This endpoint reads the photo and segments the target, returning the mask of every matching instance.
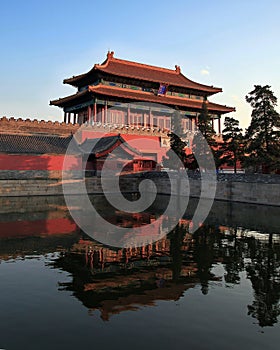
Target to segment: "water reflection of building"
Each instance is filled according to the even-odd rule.
[[[265,235],[243,229],[217,225],[204,225],[192,235],[188,234],[188,228],[190,221],[186,218],[165,238],[141,248],[131,248],[115,249],[95,242],[77,228],[69,216],[62,199],[57,198],[6,199],[6,205],[1,206],[0,219],[0,260],[30,255],[36,257],[41,254],[59,252],[51,266],[70,272],[73,281],[66,284],[60,283],[60,290],[68,289],[91,311],[100,310],[102,318],[106,320],[112,315],[128,310],[136,310],[145,305],[154,306],[158,300],[178,300],[191,287],[195,285],[206,297],[213,287],[218,288],[228,287],[235,288],[244,282],[244,274],[253,286],[246,293],[251,294],[252,302],[244,308],[244,313],[248,313],[262,327],[275,325],[278,321],[280,313],[279,305],[280,295],[280,244],[279,235]],[[122,212],[116,212],[117,223],[126,227],[146,224],[157,217],[156,212],[124,216],[121,221]],[[213,267],[217,265],[221,267],[222,274],[219,275]],[[109,215],[107,206],[103,206],[104,211]],[[99,208],[103,202],[99,198]],[[59,221],[63,225],[56,225]],[[114,215],[110,214],[113,220]]]
[[[174,259],[183,252],[182,247],[187,251],[192,237],[188,235],[180,246],[173,243],[174,237],[165,238],[144,247],[114,249],[103,246],[89,239],[82,239],[72,247],[71,252],[64,254],[55,262],[55,266],[67,271],[73,275],[73,283],[64,285],[64,288],[72,290],[77,298],[88,308],[92,311],[98,309],[101,313],[101,317],[107,321],[111,315],[130,310],[135,310],[144,305],[155,305],[157,300],[178,300],[187,289],[195,285],[198,281],[196,277],[196,264],[188,259],[188,255],[182,256],[179,266],[174,267]]]

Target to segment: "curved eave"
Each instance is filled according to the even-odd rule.
[[[222,114],[227,113],[234,112],[236,111],[235,107],[230,107],[225,105],[215,104],[217,103],[208,102],[208,104],[207,106],[209,111],[213,112],[217,112],[218,114]]]
[[[70,106],[74,103],[72,102],[86,102],[92,95],[92,94],[89,90],[85,90],[83,91],[78,93],[54,100],[50,101],[49,105],[51,105],[59,107],[65,107]]]
[[[50,101],[50,105],[54,105],[60,107],[66,107],[71,106],[75,103],[80,103],[85,102],[91,99],[95,96],[101,96],[106,99],[112,97],[114,98],[133,102],[133,101],[142,102],[163,104],[169,106],[175,107],[175,106],[187,108],[195,110],[200,110],[204,101],[171,96],[158,96],[148,92],[127,89],[101,85],[96,86],[89,86],[87,90],[56,100]],[[221,114],[233,112],[235,111],[235,108],[230,107],[210,102],[208,102],[207,105],[209,111],[213,113]]]
[[[200,110],[202,107],[203,101],[177,97],[169,96],[157,96],[152,94],[148,92],[140,91],[136,91],[132,90],[101,85],[91,86],[88,89],[95,95],[100,95],[106,97],[110,96],[115,98],[119,98],[132,101],[146,102],[150,102],[168,105],[169,106],[175,106],[189,108],[196,110]],[[220,105],[212,102],[208,102],[207,105],[209,111],[215,113],[221,114],[234,112],[236,108]]]
[[[214,87],[215,86],[210,86],[198,83],[191,80],[186,77],[181,73],[180,73],[188,83],[189,85],[190,83],[193,87],[190,86],[187,88],[192,89],[198,91],[203,91],[208,93],[208,95],[211,95],[222,92],[222,88]]]
[[[71,77],[72,78],[67,78],[63,80],[63,84],[67,84],[77,87],[79,87],[79,82],[83,79],[90,75],[94,69],[93,67],[89,72],[85,73],[75,76]]]

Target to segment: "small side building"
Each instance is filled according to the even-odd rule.
[[[104,137],[99,139],[87,139],[79,146],[83,155],[83,162],[86,162],[85,169],[89,171],[93,171],[93,175],[99,173],[102,169],[106,160],[106,170],[110,172],[111,171],[115,173],[126,172],[131,172],[148,171],[156,169],[157,165],[156,161],[152,157],[148,158],[143,156],[137,149],[130,146],[130,144],[125,141],[121,134]]]

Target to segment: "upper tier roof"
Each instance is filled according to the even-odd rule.
[[[112,75],[146,81],[166,84],[174,86],[203,92],[209,95],[222,92],[221,88],[201,84],[193,81],[187,78],[182,74],[179,66],[175,66],[175,70],[153,66],[135,62],[119,59],[114,57],[114,52],[108,52],[106,60],[101,64],[95,64],[93,68],[89,72],[66,79],[62,82],[78,87],[83,83],[83,81],[98,72],[103,72]]]

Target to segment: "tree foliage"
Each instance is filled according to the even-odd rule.
[[[217,168],[219,165],[219,154],[217,148],[218,147],[215,136],[216,136],[215,130],[213,129],[212,122],[211,118],[209,114],[206,100],[203,103],[201,112],[198,117],[197,126],[198,130],[194,134],[192,145],[192,149],[193,153],[187,157],[188,168],[194,169],[198,168],[197,158],[203,158],[205,164],[211,164],[209,162],[213,157]]]
[[[212,148],[217,146],[216,140],[215,139],[216,133],[212,125],[212,120],[210,116],[208,110],[207,103],[205,100],[202,105],[202,109],[201,112],[198,117],[197,126],[205,140],[207,141],[208,145]]]
[[[244,146],[244,142],[241,128],[239,128],[239,121],[235,119],[230,117],[225,117],[224,128],[222,132],[223,142],[220,147],[221,155],[220,159],[222,164],[226,164],[234,167],[234,171],[236,174],[237,167],[237,163],[243,159]]]
[[[170,148],[166,154],[168,156],[163,158],[163,163],[164,167],[172,169],[179,170],[186,161],[186,155],[185,148],[187,147],[187,143],[181,139],[184,134],[181,120],[181,116],[179,111],[175,111],[171,117],[171,132],[169,133],[170,141]]]
[[[246,100],[251,106],[253,108],[251,116],[251,121],[250,125],[246,131],[246,153],[248,154],[243,165],[251,167],[256,171],[261,168],[265,167],[267,171],[272,171],[280,167],[280,114],[274,109],[277,105],[277,99],[272,91],[270,86],[266,85],[265,86],[255,85],[253,90],[246,96]]]

